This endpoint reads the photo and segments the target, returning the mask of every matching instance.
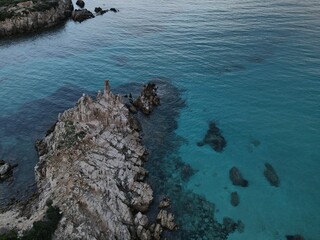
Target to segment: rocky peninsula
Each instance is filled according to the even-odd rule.
[[[20,2],[14,1],[10,1],[0,0],[0,37],[9,36],[22,33],[33,32],[38,30],[47,28],[55,26],[62,23],[71,16],[73,8],[72,0],[54,0],[50,1],[40,0]]]
[[[76,106],[59,115],[58,120],[44,138],[36,143],[39,155],[39,161],[35,168],[36,179],[38,191],[34,198],[24,205],[15,206],[8,211],[0,214],[0,232],[9,232],[13,230],[22,236],[33,227],[43,224],[42,220],[48,217],[48,212],[58,209],[57,218],[61,218],[53,235],[53,239],[160,239],[164,227],[171,230],[177,228],[173,214],[166,210],[169,201],[166,197],[159,207],[159,212],[153,219],[149,219],[145,214],[153,200],[153,191],[145,179],[148,173],[143,166],[147,152],[142,143],[138,123],[125,104],[121,96],[113,94],[110,90],[108,81],[106,81],[104,92],[98,92],[96,99],[84,94],[78,101]],[[144,89],[136,105],[138,109],[145,108],[152,109],[159,101],[154,84],[148,84]]]

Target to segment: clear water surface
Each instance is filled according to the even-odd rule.
[[[285,239],[285,234],[301,234],[308,240],[320,239],[320,176],[320,40],[320,1],[274,0],[269,1],[251,0],[206,0],[192,1],[188,0],[110,1],[95,0],[86,4],[89,11],[98,6],[120,8],[119,14],[109,13],[81,23],[68,22],[59,28],[39,34],[0,41],[0,158],[19,163],[13,182],[0,185],[0,201],[4,202],[22,192],[28,192],[34,183],[33,168],[37,160],[34,144],[36,138],[43,137],[45,131],[55,120],[58,112],[73,105],[82,92],[92,92],[102,88],[103,80],[109,79],[113,88],[131,82],[145,82],[156,77],[166,77],[182,90],[186,105],[180,112],[176,134],[185,139],[185,143],[179,149],[180,158],[198,171],[185,184],[186,188],[214,203],[217,209],[215,215],[220,222],[225,215],[242,220],[245,225],[245,232],[231,234],[229,239],[258,240]],[[227,146],[222,153],[216,153],[208,146],[198,147],[196,143],[202,139],[211,120],[215,120],[227,140]],[[240,188],[232,185],[227,172],[233,166],[237,166],[249,183],[249,188]],[[280,177],[280,188],[271,187],[263,175],[265,161],[271,163]],[[237,208],[230,205],[230,195],[231,191],[238,191],[241,203]]]

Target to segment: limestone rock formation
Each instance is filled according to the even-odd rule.
[[[234,185],[238,186],[247,187],[248,185],[248,181],[243,178],[241,173],[240,172],[238,168],[234,167],[232,167],[229,172],[229,177],[233,184]]]
[[[162,227],[166,228],[170,230],[173,230],[177,228],[177,226],[175,222],[174,221],[174,215],[166,210],[161,209],[159,213],[158,214],[157,219]]]
[[[4,19],[0,19],[0,37],[8,36],[21,33],[32,32],[42,29],[51,27],[60,24],[70,17],[73,9],[72,0],[54,0],[49,2],[45,1],[39,1],[35,3],[31,1],[22,2],[15,5],[15,4],[3,7],[0,13],[5,14],[7,17]]]
[[[212,121],[212,122],[209,123],[209,128],[203,140],[203,141],[197,143],[197,145],[201,147],[202,146],[206,144],[208,144],[213,149],[217,152],[222,152],[224,148],[226,145],[226,141],[222,134],[220,130],[216,125],[216,123]]]
[[[63,215],[54,236],[55,239],[151,239],[151,234],[161,234],[160,229],[151,231],[148,227],[148,218],[143,214],[148,208],[153,199],[153,192],[151,188],[144,180],[147,173],[143,167],[146,151],[142,144],[140,135],[131,125],[131,118],[128,108],[124,105],[120,96],[111,93],[108,82],[106,81],[104,93],[99,92],[95,100],[84,94],[78,101],[76,106],[59,115],[58,120],[53,129],[43,140],[36,142],[39,150],[39,161],[35,168],[36,178],[39,196],[26,209],[30,209],[28,217],[15,210],[0,214],[0,224],[10,229],[26,230],[30,228],[33,222],[42,218],[46,211],[48,202],[60,209]],[[160,218],[169,229],[173,228],[173,215],[163,213]]]
[[[278,187],[280,182],[279,178],[274,168],[273,168],[271,164],[267,163],[265,163],[265,167],[266,167],[264,171],[264,175],[265,177],[269,182],[272,186]]]

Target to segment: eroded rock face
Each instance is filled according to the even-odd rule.
[[[216,123],[212,121],[212,122],[209,123],[209,128],[203,140],[203,141],[197,143],[197,145],[201,147],[202,146],[206,144],[208,144],[213,149],[217,152],[222,152],[227,143],[220,130],[216,125]]]
[[[37,143],[39,151],[39,161],[35,168],[39,196],[29,208],[35,209],[28,218],[21,217],[15,212],[0,214],[1,224],[18,229],[29,229],[35,220],[41,219],[47,207],[49,201],[63,212],[63,216],[55,233],[54,239],[150,239],[151,233],[147,227],[149,219],[142,213],[147,210],[153,198],[153,192],[150,186],[144,182],[146,171],[143,167],[146,150],[141,142],[139,133],[133,129],[129,121],[130,115],[129,111],[122,102],[121,97],[111,94],[107,80],[104,93],[99,92],[95,102],[91,97],[84,95],[80,98],[75,107],[68,110],[59,116],[58,120],[53,129],[45,138]]]
[[[248,185],[248,181],[243,178],[241,173],[240,172],[238,168],[234,167],[232,167],[229,172],[229,177],[233,184],[234,185],[238,186],[247,187]]]
[[[275,170],[272,166],[271,164],[267,163],[265,163],[265,166],[264,175],[269,182],[272,186],[278,187],[280,182],[279,178]]]
[[[21,33],[32,32],[42,29],[51,27],[60,24],[70,17],[73,9],[72,0],[57,0],[49,3],[47,2],[42,3],[36,6],[32,1],[28,1],[20,3],[15,6],[8,6],[4,11],[12,17],[7,18],[0,22],[0,37],[8,36]]]

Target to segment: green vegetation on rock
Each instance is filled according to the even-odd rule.
[[[18,237],[16,232],[12,231],[3,235],[0,235],[0,240],[19,240],[17,239],[26,240],[34,240],[38,239],[45,240],[51,240],[54,232],[55,231],[62,216],[58,207],[49,206],[46,212],[46,214],[43,220],[33,222],[33,226],[30,230],[25,233],[23,237],[19,238]]]

